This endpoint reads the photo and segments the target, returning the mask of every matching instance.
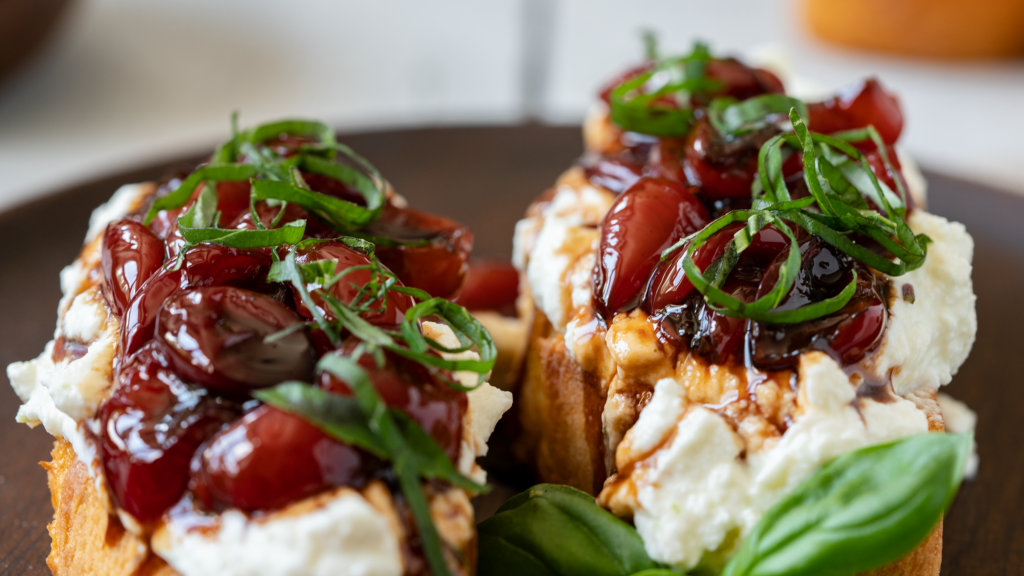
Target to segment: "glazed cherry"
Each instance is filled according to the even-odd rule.
[[[115,391],[100,409],[100,443],[105,475],[117,503],[141,522],[152,522],[179,500],[187,487],[190,459],[201,443],[239,415],[240,409],[231,403],[210,396],[206,390],[185,383],[173,372],[161,351],[151,343],[133,356],[117,371]]]
[[[377,254],[381,262],[394,272],[405,285],[421,289],[436,297],[449,298],[455,294],[462,285],[468,270],[468,260],[473,244],[473,234],[468,228],[449,219],[408,208],[400,208],[388,203],[378,220],[365,229],[367,233],[400,241],[426,241],[423,245],[378,245]]]
[[[662,179],[645,178],[639,181],[612,204],[601,225],[601,235],[594,275],[594,297],[597,310],[608,320],[616,313],[634,308],[639,303],[648,279],[660,259],[661,252],[679,239],[704,227],[710,219],[703,205],[681,184]]]
[[[452,301],[471,311],[482,310],[494,310],[510,316],[515,316],[515,307],[519,286],[519,273],[509,262],[495,261],[475,261],[470,264],[470,269],[465,283],[459,293]]]
[[[163,262],[163,242],[147,227],[133,220],[123,219],[108,225],[104,233],[101,260],[105,292],[109,301],[117,314],[122,315],[132,299],[137,293],[146,280],[160,269]]]
[[[241,249],[213,244],[201,244],[188,250],[182,266],[183,275],[182,287],[232,286],[242,287],[258,291],[268,291],[267,275],[272,263],[269,249]]]
[[[264,341],[266,337],[302,321],[295,313],[270,297],[244,289],[223,286],[194,289],[177,293],[163,305],[157,320],[156,337],[175,370],[185,378],[224,394],[241,395],[252,389],[274,385],[287,380],[308,380],[312,372],[314,361],[311,344],[303,331],[296,331],[271,342]]]
[[[680,248],[671,259],[659,264],[651,279],[645,296],[644,307],[648,313],[654,313],[669,306],[683,303],[695,290],[683,268],[684,248]],[[789,244],[787,237],[776,228],[769,226],[754,235],[750,246],[743,252],[741,268],[766,267],[778,253],[786,249]],[[713,262],[721,256],[732,237],[744,224],[735,223],[727,226],[713,236],[696,250],[693,256],[694,262],[703,273]]]
[[[366,267],[371,264],[367,256],[337,241],[329,241],[316,244],[296,251],[296,263],[303,264],[323,260],[336,260],[336,272],[356,267]],[[375,310],[363,313],[362,317],[373,324],[394,326],[404,321],[405,312],[414,305],[414,301],[410,296],[389,290],[386,305],[379,300],[371,303],[359,301],[359,305],[369,305]],[[359,288],[372,281],[372,273],[367,268],[348,272],[342,279],[331,286],[329,294],[346,304],[353,304],[360,295]],[[336,318],[333,312],[318,293],[311,293],[320,285],[306,284],[319,311],[329,319]],[[293,289],[297,310],[302,316],[312,319],[313,315],[301,300],[300,295]]]
[[[808,236],[801,239],[802,264],[793,287],[777,310],[791,310],[838,295],[853,278],[852,270],[857,271],[857,288],[855,294],[843,309],[831,315],[797,324],[781,325],[751,323],[752,359],[757,366],[767,369],[777,369],[795,366],[801,352],[812,349],[823,350],[845,365],[857,362],[880,343],[887,316],[882,287],[869,268],[814,236]],[[775,283],[785,255],[781,253],[768,268],[758,290],[758,296],[768,292]]]
[[[584,174],[591,184],[607,189],[615,193],[622,193],[638,181],[644,173],[644,163],[625,157],[628,155],[608,156],[590,154],[583,157],[579,163],[583,169]]]
[[[453,462],[457,462],[461,445],[463,417],[468,405],[467,395],[451,388],[440,381],[421,364],[392,353],[387,353],[385,367],[378,367],[368,355],[361,357],[359,363],[367,372],[374,387],[387,405],[402,410],[430,434]],[[319,382],[323,388],[342,395],[352,395],[349,385],[328,373],[320,373]],[[346,342],[339,354],[349,354],[358,342],[353,338]]]
[[[153,338],[157,317],[165,301],[180,290],[182,274],[181,270],[173,271],[164,268],[150,278],[131,302],[121,320],[121,355],[125,357],[133,354]]]
[[[684,168],[687,179],[691,184],[700,188],[699,195],[703,198],[712,200],[746,198],[751,197],[751,186],[757,173],[759,150],[764,143],[779,131],[771,127],[743,135],[731,140],[726,140],[715,130],[707,119],[702,119],[696,123],[684,147]]]
[[[872,78],[858,84],[850,86],[834,97],[819,103],[808,104],[809,128],[814,131],[828,134],[840,131],[874,126],[885,143],[891,145],[897,141],[903,128],[903,115],[897,97],[884,89],[877,79]]]
[[[728,96],[741,100],[768,93],[784,93],[783,83],[772,73],[763,69],[750,67],[733,58],[711,60],[707,64],[705,73],[708,78],[719,81],[723,84],[722,88],[714,92],[716,96]]]
[[[203,244],[192,248],[186,254],[182,267],[176,271],[161,269],[146,283],[129,305],[122,318],[122,350],[124,355],[132,354],[153,337],[157,316],[165,301],[180,290],[191,287],[229,285],[249,288],[260,291],[268,292],[275,287],[265,281],[271,262],[270,254],[262,249],[246,250],[216,245]]]
[[[267,405],[262,405],[244,416],[212,438],[192,460],[189,487],[207,509],[237,508],[244,511],[271,510],[280,508],[334,486],[362,487],[371,473],[382,465],[378,460],[355,448],[334,440],[302,418]]]

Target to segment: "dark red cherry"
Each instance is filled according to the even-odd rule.
[[[288,380],[308,380],[312,372],[314,361],[311,344],[303,331],[297,331],[270,342],[263,341],[266,337],[301,321],[294,312],[270,297],[244,289],[222,286],[182,291],[168,299],[159,314],[156,329],[156,337],[176,371],[186,379],[225,394],[241,395],[249,390],[273,385]]]
[[[685,250],[681,248],[670,259],[658,264],[644,297],[644,310],[652,314],[668,306],[681,303],[694,292],[693,285],[683,269],[683,257]],[[744,264],[743,268],[755,268],[768,265],[776,255],[790,245],[790,241],[773,227],[767,227],[755,235],[750,245],[743,252],[742,259]],[[693,261],[702,272],[707,271],[709,266],[725,251],[726,246],[738,230],[743,227],[743,223],[737,222],[728,225],[693,252]]]
[[[139,291],[126,310],[122,318],[121,328],[122,356],[126,357],[134,353],[153,338],[157,317],[165,301],[180,290],[182,274],[181,270],[173,271],[166,269],[161,269],[148,280]]]
[[[331,295],[346,304],[370,305],[374,310],[363,313],[362,317],[373,324],[382,325],[397,325],[403,321],[407,310],[413,306],[415,302],[410,296],[393,291],[388,292],[386,306],[380,300],[370,303],[356,300],[361,297],[359,288],[372,281],[372,273],[367,269],[360,269],[348,273],[330,288]],[[371,264],[367,256],[337,241],[329,241],[311,245],[296,252],[296,263],[303,264],[323,260],[337,260],[336,272],[355,267],[365,267]],[[319,293],[313,291],[321,287],[316,284],[307,284],[307,289],[320,312],[330,319],[336,318],[333,311],[328,307]],[[312,318],[312,314],[301,300],[299,294],[293,288],[297,310],[303,317]]]
[[[752,359],[757,366],[767,369],[778,369],[794,366],[801,352],[813,349],[826,351],[842,364],[847,365],[859,361],[880,342],[887,316],[887,310],[879,282],[869,268],[814,236],[806,236],[799,241],[803,260],[793,288],[777,310],[791,310],[838,295],[852,279],[852,270],[858,271],[856,293],[842,310],[828,316],[796,324],[768,324],[752,323],[751,334],[753,345]],[[758,296],[765,294],[775,283],[785,255],[781,253],[768,268],[758,289]]]
[[[421,289],[436,297],[448,298],[454,295],[462,285],[468,270],[468,260],[473,244],[473,234],[468,228],[449,219],[408,208],[400,208],[388,203],[378,220],[364,230],[369,234],[406,242],[425,241],[425,244],[389,246],[378,243],[377,254],[381,262],[394,272],[405,285]]]
[[[724,85],[713,93],[717,96],[728,96],[741,100],[768,93],[784,93],[784,87],[781,81],[772,73],[763,69],[750,67],[733,58],[711,60],[706,64],[705,74],[708,78],[719,81]]]
[[[370,357],[364,355],[360,360],[360,365],[367,371],[374,387],[388,406],[400,409],[407,414],[432,436],[453,462],[457,462],[461,443],[463,418],[468,405],[467,395],[451,388],[441,382],[421,364],[391,353],[387,353],[385,367],[377,367]],[[352,392],[348,384],[327,373],[321,373],[319,380],[321,386],[335,393],[349,396]],[[357,342],[354,338],[349,340],[338,354],[348,354]]]
[[[640,179],[644,170],[644,163],[627,158],[623,155],[615,156],[604,156],[591,154],[581,158],[580,163],[585,175],[591,184],[607,189],[615,193],[621,193],[628,189]]]
[[[189,249],[185,256],[182,268],[183,274],[183,287],[232,286],[247,288],[264,292],[268,287],[266,279],[272,262],[269,249],[242,249],[213,244],[201,244]]]
[[[614,78],[602,87],[599,93],[599,97],[606,103],[610,103],[610,97],[612,90],[621,84],[638,76],[652,69],[655,65],[654,61],[649,61],[632,68]]]
[[[256,212],[264,227],[269,228],[274,227],[274,221],[279,226],[299,220],[305,220],[306,224],[305,237],[319,238],[336,237],[338,234],[309,214],[302,207],[290,202],[284,209],[284,215],[279,217],[282,207],[269,205],[266,201],[257,201],[255,205]],[[247,209],[241,213],[225,227],[229,228],[252,230],[258,229],[253,220],[251,210]]]
[[[650,275],[659,261],[661,252],[679,239],[704,227],[709,221],[707,210],[682,184],[662,179],[644,178],[616,199],[607,213],[601,225],[601,236],[594,276],[594,298],[598,311],[608,320],[616,313],[633,308],[639,303]]]
[[[519,286],[519,273],[509,262],[485,260],[471,262],[467,279],[460,292],[452,301],[471,311],[480,310],[492,310],[501,312],[508,315],[515,315],[515,307]]]
[[[372,472],[381,465],[378,460],[355,448],[336,441],[302,418],[264,404],[250,412],[214,437],[192,458],[189,488],[208,509],[238,508],[244,511],[271,510],[280,508],[334,486],[361,487]]]
[[[250,207],[251,184],[247,181],[222,181],[217,183],[216,188],[218,201],[217,209],[221,214],[220,218],[222,223],[230,222],[239,216],[239,215],[248,211]]]
[[[171,369],[166,359],[154,344],[149,344],[132,357],[117,371],[115,391],[100,409],[100,445],[105,474],[115,502],[141,522],[155,521],[184,494],[188,482],[190,460],[200,444],[241,413],[238,406],[212,396],[204,389],[184,383]]]
[[[104,234],[101,258],[105,292],[109,301],[118,315],[122,315],[132,299],[137,293],[146,280],[160,269],[163,263],[163,242],[145,226],[138,222],[126,219],[122,219],[108,225]]]
[[[707,119],[702,119],[696,123],[686,142],[683,153],[685,160],[683,165],[687,179],[692,185],[699,187],[699,195],[703,198],[713,200],[751,197],[751,186],[757,173],[759,149],[766,141],[777,133],[776,129],[770,128],[746,134],[732,140],[726,140],[716,131]]]
[[[819,103],[808,104],[809,120],[809,128],[814,131],[828,134],[840,131],[866,127],[870,124],[874,126],[885,143],[891,145],[897,141],[901,133],[904,121],[898,98],[884,89],[877,79],[872,78],[857,84],[847,87],[834,97]]]

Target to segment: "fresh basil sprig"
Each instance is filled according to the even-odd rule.
[[[807,117],[807,107],[801,100],[781,94],[764,94],[741,101],[728,97],[714,98],[706,110],[710,122],[721,135],[733,136],[765,127],[773,117],[787,118],[790,110],[795,108],[801,117]]]
[[[770,509],[744,541],[740,550],[727,565],[721,576],[844,576],[877,568],[903,557],[928,536],[952,501],[959,487],[972,440],[969,435],[929,433],[865,448],[837,457]]]
[[[358,348],[352,359],[328,354],[317,363],[318,369],[328,372],[347,383],[355,396],[348,398],[331,394],[310,385],[293,382],[254,392],[256,399],[302,417],[336,439],[364,449],[391,462],[401,490],[412,512],[427,561],[433,574],[443,576],[449,574],[440,537],[433,522],[421,479],[438,479],[473,492],[485,492],[487,488],[461,475],[437,443],[414,421],[403,412],[388,408],[371,382],[366,372],[357,362],[361,352]]]
[[[611,120],[625,130],[665,137],[684,135],[689,129],[695,115],[690,103],[691,94],[719,88],[720,83],[705,76],[706,63],[712,58],[705,44],[697,43],[691,53],[686,57],[661,60],[650,70],[628,79],[612,89],[609,94]],[[665,103],[665,98],[672,100],[672,105]]]
[[[791,107],[788,114],[794,132],[778,135],[768,140],[759,151],[752,209],[729,212],[693,235],[682,239],[662,253],[663,261],[685,246],[682,264],[686,276],[714,310],[726,316],[743,317],[770,324],[793,324],[825,316],[841,310],[855,294],[857,274],[837,296],[791,310],[776,310],[793,286],[800,267],[800,252],[790,225],[795,224],[857,260],[890,276],[900,276],[923,265],[930,240],[925,234],[914,235],[905,220],[905,203],[879,182],[863,154],[849,143],[870,139],[876,142],[884,153],[884,146],[873,127],[829,136],[810,132],[797,107]],[[753,236],[767,225],[772,225],[789,239],[789,252],[775,285],[769,293],[751,303],[746,303],[721,290],[743,251],[752,242]],[[791,199],[782,171],[783,145],[802,152],[805,178],[812,196],[796,200]],[[695,264],[694,252],[727,226],[738,222],[746,223],[727,244],[723,255],[703,271]],[[855,242],[850,233],[860,233],[876,241],[896,258],[895,262]],[[885,214],[869,209],[864,196],[870,198]],[[767,109],[766,105],[751,106],[750,110]],[[853,184],[848,175],[855,175],[860,185]],[[775,100],[771,106],[781,105],[782,100]]]
[[[506,501],[493,516],[478,525],[478,573],[482,576],[565,576],[585,574],[595,576],[626,576],[643,571],[657,568],[658,564],[650,559],[639,536],[633,528],[596,504],[593,497],[568,486],[540,484]]]
[[[333,273],[334,267],[324,261],[301,264],[296,263],[294,250],[281,261],[273,263],[268,277],[268,281],[290,283],[299,294],[301,300],[312,313],[315,321],[335,346],[341,343],[342,331],[347,331],[364,341],[373,355],[379,347],[418,362],[423,365],[448,386],[459,391],[469,391],[480,385],[493,368],[497,354],[492,338],[479,322],[461,306],[439,298],[433,298],[424,291],[397,285],[397,278],[379,263],[372,251],[372,244],[350,237],[349,246],[369,247],[371,281],[361,286],[354,286],[358,292],[352,302],[345,303],[332,296],[327,289],[337,281],[344,281],[344,275],[354,269]],[[370,324],[360,314],[384,311],[390,292],[407,294],[420,302],[407,311],[405,318],[397,330],[389,330]],[[422,335],[420,321],[427,316],[438,317],[449,326],[460,342],[460,348],[449,349]],[[477,385],[468,387],[449,379],[443,371],[471,371],[478,375]],[[475,347],[479,355],[479,360],[468,359],[448,360],[433,351],[459,353]],[[316,305],[307,284],[316,284],[314,291],[336,319],[330,322]]]

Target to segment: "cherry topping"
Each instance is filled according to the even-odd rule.
[[[356,267],[365,267],[372,264],[367,256],[338,241],[330,241],[315,244],[299,250],[296,254],[296,263],[304,264],[320,260],[337,260],[336,270],[340,271]],[[404,320],[405,312],[414,305],[414,301],[410,296],[394,291],[388,291],[386,306],[382,312],[365,312],[362,317],[373,324],[382,325],[398,325]],[[353,304],[360,295],[359,288],[371,282],[372,276],[370,269],[361,269],[349,272],[339,281],[332,285],[329,291],[331,295],[346,304]],[[335,317],[333,311],[325,304],[320,294],[311,292],[311,296],[319,311],[332,321]],[[313,318],[312,314],[301,300],[299,294],[295,291],[295,300],[298,313],[307,318]],[[384,305],[380,300],[370,303],[360,300],[359,305],[371,305],[376,311]],[[310,292],[321,286],[307,283],[307,288]]]
[[[200,444],[224,425],[238,417],[239,407],[210,395],[206,390],[185,383],[171,370],[165,357],[154,343],[142,349],[117,371],[115,392],[102,406],[100,412],[100,439],[102,459],[106,476],[116,502],[141,522],[149,522],[157,519],[182,496],[187,486],[189,461]]]
[[[235,422],[215,436],[192,460],[189,487],[203,505],[210,509],[236,508],[247,511],[276,509],[334,486],[361,487],[371,473],[382,465],[377,459],[353,447],[334,440],[302,418],[267,405],[262,405]]]
[[[604,318],[609,319],[616,313],[634,308],[639,302],[648,279],[660,259],[661,252],[679,239],[700,229],[708,223],[709,217],[705,208],[683,185],[663,179],[644,178],[616,199],[602,222],[598,258],[594,274],[594,290],[595,304]]]
[[[242,287],[258,291],[268,291],[267,275],[272,263],[269,249],[241,249],[213,244],[201,244],[188,250],[182,268],[183,274],[182,287],[230,286]]]
[[[126,357],[134,353],[153,338],[157,317],[165,301],[181,289],[182,270],[173,271],[166,269],[162,269],[147,281],[125,311],[121,323],[121,357]]]
[[[769,325],[753,322],[751,328],[754,364],[766,369],[776,369],[794,366],[800,353],[810,349],[824,350],[845,366],[857,362],[880,342],[887,316],[883,287],[868,267],[814,236],[806,236],[800,240],[802,263],[793,288],[777,310],[789,310],[838,295],[852,279],[852,269],[857,271],[857,290],[844,309],[828,316],[796,324],[785,325],[781,324]],[[786,254],[780,254],[768,268],[758,289],[758,297],[768,292],[775,283]]]
[[[287,380],[308,380],[314,365],[311,344],[303,331],[296,331],[269,343],[264,341],[266,337],[301,321],[297,315],[279,302],[261,294],[238,288],[222,286],[195,289],[178,293],[167,300],[159,314],[156,329],[157,340],[162,346],[175,370],[185,378],[225,394],[240,395],[251,389],[274,385]]]
[[[468,260],[473,244],[473,234],[468,228],[449,219],[408,208],[400,208],[388,203],[379,219],[364,230],[369,234],[389,238],[400,242],[417,241],[427,241],[420,245],[378,245],[377,254],[380,260],[401,279],[405,285],[421,289],[436,297],[449,298],[455,294],[462,285],[468,270]]]
[[[471,311],[480,310],[491,310],[498,311],[505,315],[514,316],[519,286],[519,273],[509,262],[495,261],[475,261],[470,264],[469,274],[459,294],[452,300]]]
[[[453,462],[457,462],[461,444],[463,416],[468,406],[467,395],[447,386],[427,370],[422,364],[388,352],[384,368],[379,368],[368,355],[361,357],[359,363],[367,372],[374,387],[387,405],[401,410],[407,414],[433,437]],[[329,391],[344,395],[352,395],[349,385],[328,373],[321,373],[319,379],[320,385]],[[347,354],[359,342],[352,337],[343,347],[340,353]]]
[[[874,126],[885,143],[891,145],[897,141],[903,128],[903,116],[897,97],[884,89],[877,79],[872,78],[844,89],[839,95],[819,103],[808,104],[809,120],[809,128],[814,131],[828,134],[840,131],[866,127],[870,124]]]
[[[707,64],[705,73],[708,78],[722,82],[724,86],[719,90],[715,91],[715,96],[728,96],[741,100],[768,93],[784,93],[784,87],[781,81],[772,73],[763,69],[750,67],[733,58],[711,60]]]
[[[104,234],[101,258],[105,292],[109,301],[117,314],[123,314],[129,303],[149,277],[158,271],[163,263],[163,242],[149,229],[140,223],[126,218],[108,225]]]
[[[684,167],[687,178],[691,184],[700,188],[699,195],[703,198],[714,200],[722,199],[749,198],[751,194],[751,186],[757,173],[759,150],[764,143],[779,131],[772,127],[742,135],[732,140],[726,140],[715,130],[706,118],[697,122],[687,140],[684,151],[685,159]]]

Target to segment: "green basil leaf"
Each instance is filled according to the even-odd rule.
[[[305,220],[299,220],[288,223],[280,228],[263,230],[245,230],[214,228],[190,228],[182,225],[179,219],[179,230],[187,243],[193,245],[206,242],[244,249],[251,248],[279,246],[285,244],[295,244],[301,241],[305,230]]]
[[[805,104],[798,99],[780,94],[764,94],[738,102],[734,99],[724,98],[716,98],[708,108],[708,117],[713,126],[723,135],[731,136],[759,129],[769,125],[775,116],[785,118],[793,108],[803,117],[807,117],[807,109]]]
[[[379,210],[371,210],[341,199],[298,187],[288,182],[268,180],[252,180],[252,188],[254,197],[258,199],[274,199],[294,203],[302,207],[335,229],[342,231],[364,226],[372,222],[379,214]]]
[[[973,441],[969,435],[927,433],[857,450],[835,458],[770,509],[744,541],[740,550],[723,571],[722,576],[842,576],[855,574],[888,564],[907,554],[928,536],[952,500],[960,483],[965,459]]]
[[[459,473],[455,466],[436,442],[430,435],[404,412],[394,409],[390,409],[392,416],[399,428],[415,461],[418,472],[423,477],[442,480],[472,492],[483,493],[488,491],[488,487],[476,483]]]
[[[305,120],[289,119],[265,124],[249,129],[239,135],[240,141],[255,144],[261,144],[272,138],[285,134],[314,138],[326,145],[333,145],[335,141],[335,134],[333,129],[322,122]]]
[[[567,486],[540,484],[508,500],[494,515],[478,525],[478,573],[482,576],[521,576],[527,574],[549,576],[627,576],[640,571],[658,568],[657,564],[648,557],[641,539],[633,528],[596,504],[593,497]]]
[[[340,441],[363,449],[382,458],[388,456],[380,441],[369,427],[369,420],[355,398],[332,394],[320,388],[308,384],[296,382],[286,382],[276,386],[252,392],[255,398],[267,404],[299,416],[321,429],[329,435]]]
[[[420,479],[426,455],[416,453],[403,433],[392,412],[388,409],[374,387],[365,371],[353,359],[327,354],[318,362],[317,367],[332,374],[347,383],[353,391],[363,411],[369,417],[368,426],[378,437],[391,460],[401,488],[413,515],[427,561],[432,573],[438,576],[447,576],[449,572],[444,557],[441,539],[433,522]],[[419,437],[413,441],[418,448],[422,448],[423,437]],[[446,459],[439,446],[434,454]],[[425,441],[434,442],[428,435]],[[441,465],[434,465],[431,469],[435,470]]]
[[[197,169],[184,180],[178,188],[167,195],[156,200],[147,213],[144,222],[147,226],[161,210],[167,210],[179,208],[187,202],[198,185],[203,181],[234,181],[247,180],[257,175],[257,168],[251,165],[243,164],[228,164],[224,165],[209,165]]]

